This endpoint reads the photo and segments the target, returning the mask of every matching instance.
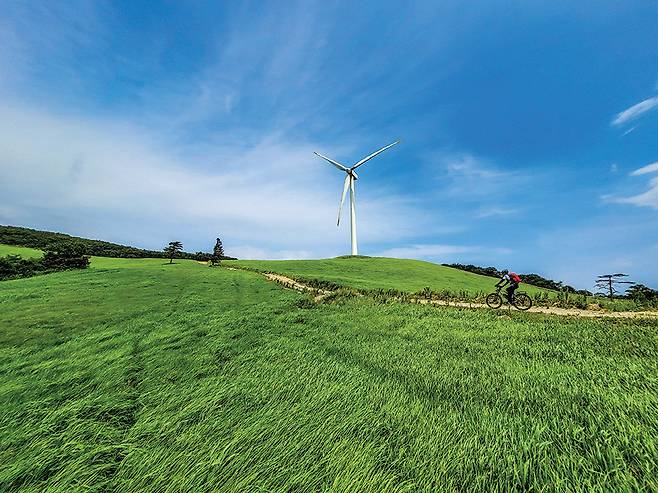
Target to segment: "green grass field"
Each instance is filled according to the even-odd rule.
[[[454,291],[463,290],[470,293],[493,292],[496,279],[424,261],[375,257],[339,257],[330,259],[316,260],[248,260],[226,261],[226,264],[279,273],[305,279],[319,279],[333,282],[340,285],[363,289],[395,289],[408,292],[417,292],[429,286],[433,291],[448,290]],[[547,291],[522,283],[522,290],[531,294]]]
[[[417,491],[658,491],[658,329],[654,320],[585,320],[506,312],[460,310],[355,299],[316,306],[304,295],[283,289],[254,273],[206,267],[190,260],[169,265],[162,259],[93,259],[91,269],[2,282],[0,292],[0,492],[105,491],[132,492],[290,491],[380,492]]]
[[[19,255],[24,258],[37,258],[42,256],[43,252],[39,250],[31,248],[9,245],[0,244],[0,257],[10,255]]]

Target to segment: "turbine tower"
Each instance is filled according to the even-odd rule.
[[[356,224],[355,197],[355,181],[359,178],[354,170],[379,154],[400,142],[396,141],[376,151],[362,159],[349,168],[334,160],[316,152],[315,154],[327,161],[338,169],[346,173],[343,190],[338,211],[337,227],[340,223],[340,220],[342,208],[348,189],[350,193],[350,212],[351,234],[351,255],[358,255]]]

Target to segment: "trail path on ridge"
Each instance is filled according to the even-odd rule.
[[[546,307],[534,306],[525,312],[534,313],[540,313],[553,315],[572,316],[591,318],[658,318],[658,311],[627,311],[615,312],[592,310],[587,310],[572,308]],[[259,273],[269,280],[276,282],[288,288],[312,294],[316,302],[320,301],[333,293],[333,291],[317,289],[301,282],[281,274],[269,273]],[[410,303],[421,304],[429,304],[441,306],[484,309],[492,309],[483,303],[449,301],[439,300],[431,300],[420,298],[413,298]],[[230,267],[226,268],[230,270],[243,270]]]

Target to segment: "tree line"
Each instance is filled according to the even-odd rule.
[[[628,275],[620,273],[599,276],[595,282],[596,287],[602,290],[596,295],[602,295],[611,298],[617,298],[630,299],[641,302],[650,301],[658,301],[658,291],[641,284],[623,280]],[[536,274],[532,273],[530,274],[520,274],[520,276],[525,283],[541,288],[590,296],[595,294],[587,290],[577,290],[573,287],[565,284],[561,281],[555,281]],[[499,270],[494,267],[481,267],[470,264],[464,264],[455,263],[451,264],[442,264],[442,265],[482,275],[498,278],[500,278],[509,271],[506,270]],[[616,286],[620,284],[630,285],[623,294],[621,289]]]
[[[523,282],[540,288],[558,291],[566,291],[572,293],[592,296],[592,292],[585,290],[577,290],[573,287],[565,284],[561,281],[557,281],[532,273],[529,274],[519,274]],[[470,264],[463,264],[455,263],[453,264],[442,264],[442,265],[482,275],[493,277],[500,278],[508,272],[507,270],[499,270],[494,267],[481,267]]]
[[[220,238],[216,238],[216,242],[212,254],[200,252],[197,254],[197,260],[202,261],[208,261],[210,266],[214,266],[219,265],[220,261],[226,259],[236,259],[234,258],[225,256],[222,242]],[[180,241],[173,241],[163,248],[164,255],[170,260],[169,264],[173,263],[174,258],[182,258],[183,246]]]
[[[83,250],[83,255],[119,258],[169,258],[167,252],[136,248],[104,241],[76,237],[66,234],[13,226],[0,226],[0,244],[28,247],[48,251],[57,251],[66,249],[72,243]],[[176,257],[204,261],[212,260],[213,254],[202,252],[190,253],[181,250]],[[222,259],[233,259],[223,255]]]

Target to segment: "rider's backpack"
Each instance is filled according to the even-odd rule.
[[[508,275],[511,280],[517,284],[522,282],[520,277],[515,273],[513,272],[509,272]]]

